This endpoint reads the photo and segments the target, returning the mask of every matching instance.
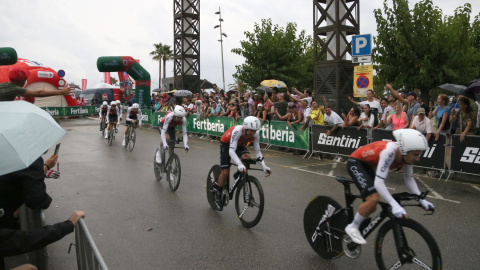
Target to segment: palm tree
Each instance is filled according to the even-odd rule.
[[[230,91],[231,90],[236,90],[241,92],[245,92],[248,88],[248,87],[245,82],[241,81],[242,80],[236,79],[234,77],[234,83],[228,85]]]
[[[163,76],[165,79],[166,73],[166,61],[172,60],[173,58],[173,53],[170,46],[168,45],[164,45],[161,43],[157,43],[159,44],[152,44],[155,46],[155,50],[149,53],[151,54],[153,60],[159,61],[159,83],[160,87],[158,88],[162,88],[164,86],[160,83],[162,82],[162,78],[161,74],[162,68],[161,63],[163,59]]]

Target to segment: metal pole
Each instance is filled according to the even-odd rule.
[[[221,43],[221,50],[222,68],[222,72],[223,86],[223,90],[226,91],[225,86],[224,66],[223,51],[223,39],[222,24],[221,11],[220,7],[219,5],[219,10],[220,34],[220,38],[219,42]]]

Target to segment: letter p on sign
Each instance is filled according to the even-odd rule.
[[[371,34],[364,34],[366,35],[361,35],[353,36],[352,39],[352,56],[358,56],[371,55],[372,48],[371,43]]]

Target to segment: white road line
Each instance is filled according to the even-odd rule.
[[[337,163],[333,163],[332,168],[329,173],[328,176],[333,176],[334,171],[337,166]]]
[[[480,187],[477,185],[472,184],[468,184],[468,185],[477,190],[480,191]]]
[[[434,196],[428,195],[427,197],[436,199],[450,202],[455,203],[460,203],[460,201],[451,200],[443,198],[440,194],[435,191],[420,178],[416,175],[414,176],[417,181],[422,183]]]

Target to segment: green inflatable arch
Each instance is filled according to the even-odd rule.
[[[97,68],[99,72],[119,72],[124,71],[135,80],[136,87],[135,88],[135,100],[140,106],[142,110],[150,109],[150,95],[151,79],[150,75],[133,57],[129,56],[104,56],[98,58],[97,63]]]
[[[10,47],[0,47],[0,65],[12,65],[16,63],[17,61],[17,55],[16,50]]]

